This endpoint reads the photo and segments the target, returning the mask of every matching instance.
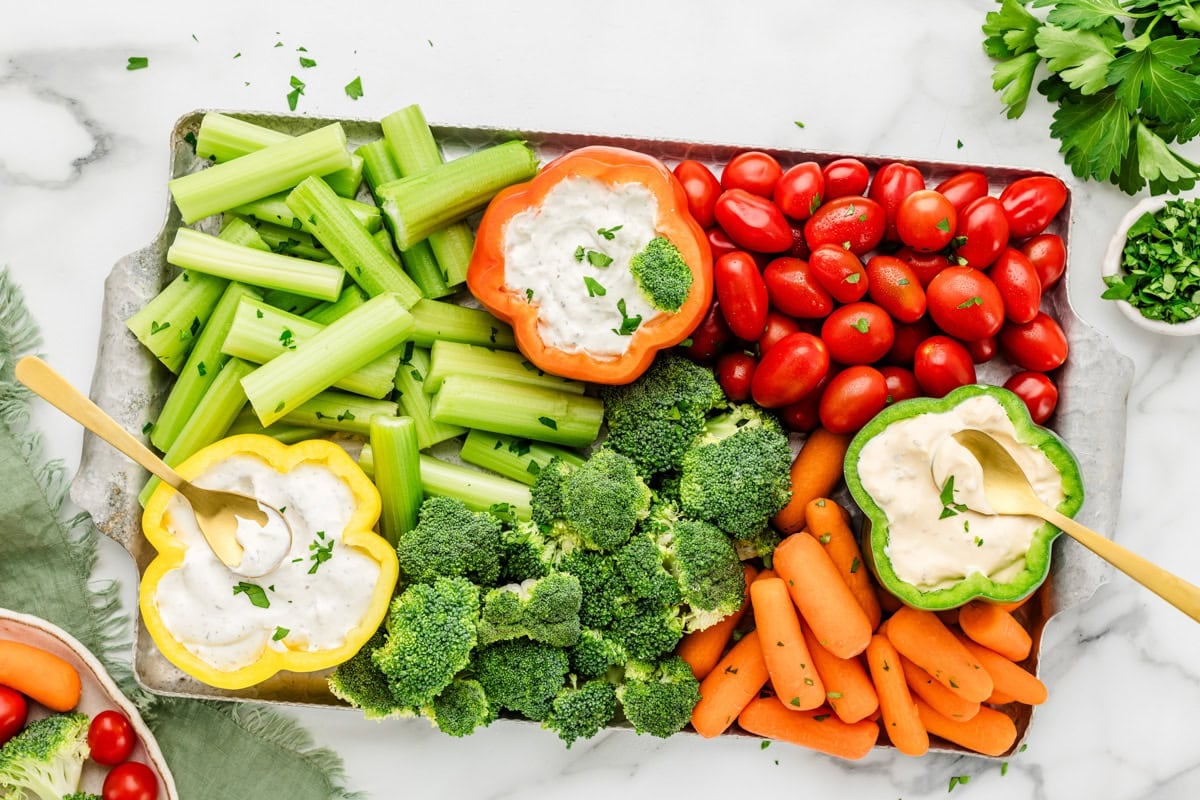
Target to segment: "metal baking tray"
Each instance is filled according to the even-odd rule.
[[[1110,538],[1118,516],[1125,434],[1126,401],[1132,378],[1132,363],[1073,312],[1064,280],[1049,293],[1042,305],[1060,320],[1070,343],[1070,357],[1058,376],[1060,402],[1051,424],[1074,450],[1084,473],[1087,499],[1077,519]],[[148,246],[119,260],[106,280],[98,356],[91,391],[92,398],[128,430],[137,432],[158,414],[171,376],[126,328],[124,322],[173,278],[176,270],[165,263],[165,253],[181,223],[180,213],[168,196],[167,216],[158,235]],[[89,433],[84,439],[81,466],[71,488],[71,497],[91,514],[98,528],[129,550],[141,573],[155,554],[141,532],[137,495],[147,474]],[[577,133],[437,126],[432,129],[448,159],[515,137],[529,142],[544,163],[578,147],[595,144],[622,146],[657,156],[670,165],[689,157],[718,168],[749,145],[717,144]],[[133,665],[138,682],[154,693],[195,698],[255,701],[302,705],[342,705],[327,689],[323,673],[281,673],[254,687],[235,691],[212,688],[182,673],[161,655],[138,616]],[[1029,666],[1037,670],[1042,632],[1061,611],[1087,599],[1107,579],[1108,568],[1065,536],[1054,547],[1051,579],[1029,606],[1035,645]],[[185,137],[197,131],[205,111],[199,109],[180,118],[170,134],[170,174],[171,178],[203,168]],[[966,167],[983,171],[994,188],[1035,172],[1017,168],[905,159],[923,172],[930,186]],[[336,120],[311,117],[223,112],[291,134],[300,134]],[[353,147],[382,137],[378,122],[339,119]],[[759,148],[771,153],[785,165],[811,160],[823,163],[850,154]],[[1012,706],[1020,740],[1026,736],[1033,712],[1028,706]],[[1051,229],[1069,242],[1071,197]],[[980,380],[1002,382],[1009,367],[991,362],[980,371]],[[893,158],[856,155],[873,170]]]

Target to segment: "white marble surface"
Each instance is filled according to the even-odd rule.
[[[990,64],[979,47],[986,0],[659,3],[624,0],[586,6],[538,0],[522,3],[163,3],[5,2],[0,27],[0,262],[13,270],[44,330],[46,356],[77,385],[88,386],[94,367],[102,282],[115,259],[148,243],[160,226],[166,201],[167,135],[176,117],[198,107],[285,111],[289,75],[299,75],[309,86],[297,110],[320,115],[374,117],[418,101],[433,122],[576,130],[1017,165],[1066,172],[1047,131],[1050,109],[1037,97],[1021,121],[1005,121],[990,85]],[[911,759],[880,752],[852,765],[778,744],[764,751],[752,740],[655,739],[614,731],[565,751],[555,737],[532,726],[500,722],[464,741],[445,738],[418,720],[373,725],[340,711],[297,711],[319,740],[343,753],[354,785],[376,797],[502,798],[728,796],[757,784],[776,796],[902,798],[943,797],[951,775],[972,776],[953,793],[978,798],[1194,798],[1200,795],[1200,754],[1194,717],[1200,709],[1200,630],[1183,616],[1118,575],[1087,605],[1070,613],[1046,643],[1043,671],[1051,696],[1035,720],[1027,751],[1012,758],[1006,777],[994,761],[942,756]],[[1200,446],[1200,349],[1194,340],[1171,340],[1140,332],[1099,298],[1099,261],[1112,227],[1132,201],[1111,187],[1072,182],[1076,202],[1070,289],[1075,308],[1136,361],[1118,540],[1200,584],[1200,540],[1193,512],[1196,472],[1188,457]],[[51,455],[77,466],[81,434],[71,423],[45,408],[35,414]],[[126,607],[132,606],[134,573],[122,550],[106,541],[99,571],[124,582]],[[352,102],[341,87],[360,74],[366,96]],[[295,50],[302,45],[319,66],[301,71]],[[126,71],[129,56],[148,56],[149,69]]]

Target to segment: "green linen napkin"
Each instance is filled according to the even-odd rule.
[[[259,705],[184,700],[152,696],[136,686],[129,663],[128,619],[121,614],[116,583],[94,584],[89,581],[96,556],[97,532],[86,513],[64,521],[60,512],[69,479],[61,463],[44,463],[38,435],[29,430],[30,393],[15,381],[12,368],[17,358],[34,350],[41,341],[19,290],[6,269],[0,272],[0,606],[44,618],[70,632],[100,658],[149,723],[172,771],[182,800],[353,800],[362,796],[346,791],[341,759],[329,750],[316,748],[309,733],[294,721]]]

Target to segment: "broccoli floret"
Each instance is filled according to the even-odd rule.
[[[386,624],[388,636],[384,645],[372,651],[373,664],[385,674],[396,702],[402,707],[425,707],[469,664],[471,653],[477,642],[476,621],[479,614],[479,589],[463,578],[439,578],[432,584],[413,584],[392,602]]]
[[[473,670],[491,705],[520,713],[531,720],[544,721],[550,713],[553,699],[564,684],[569,668],[568,657],[564,649],[526,639],[515,639],[480,648],[473,659]]]
[[[543,727],[555,731],[569,749],[576,739],[586,739],[594,736],[611,721],[615,714],[617,705],[615,686],[605,681],[594,680],[585,683],[577,688],[570,686],[563,688],[554,699],[551,712]]]
[[[582,602],[580,610],[580,621],[585,626],[595,628],[606,628],[614,621],[620,604],[626,598],[628,591],[616,568],[612,555],[583,550],[575,550],[566,554],[559,562],[558,568],[575,576],[580,582],[582,593]]]
[[[457,678],[434,699],[427,713],[440,731],[454,737],[462,737],[472,734],[476,728],[486,726],[494,720],[496,715],[491,708],[487,697],[481,684],[477,680]]]
[[[55,714],[30,723],[22,731],[0,748],[0,786],[13,787],[31,792],[40,800],[57,800],[78,789],[83,765],[89,754],[87,737],[90,720],[88,715],[81,713]]]
[[[682,356],[668,353],[659,355],[641,378],[631,384],[605,387],[601,391],[609,433],[606,444],[631,458],[642,473],[648,476],[678,467],[684,453],[693,440],[702,433],[706,416],[712,410],[724,407],[726,399],[711,371]]]
[[[614,450],[603,449],[593,454],[583,465],[573,470],[566,480],[562,519],[567,528],[578,536],[586,547],[606,551],[615,550],[627,541],[638,523],[650,510],[651,492],[639,475],[633,461]]]
[[[666,566],[678,581],[683,603],[688,609],[683,616],[685,631],[701,630],[709,627],[740,608],[744,600],[745,586],[744,571],[732,542],[726,534],[714,525],[700,520],[679,519],[669,531],[661,533],[656,540]]]
[[[387,637],[385,629],[379,629],[355,655],[338,666],[327,679],[330,690],[338,698],[363,711],[364,717],[368,719],[379,719],[397,716],[408,716],[415,712],[398,704],[393,694],[387,677],[374,663],[372,653],[386,643]]]
[[[566,502],[565,498],[567,479],[575,467],[555,456],[542,468],[531,488],[531,511],[532,519],[541,529],[549,531],[563,515]]]
[[[524,637],[563,648],[572,646],[577,642],[580,630],[579,614],[582,600],[582,593],[579,580],[573,575],[563,572],[552,572],[545,577],[508,585],[491,590],[484,595],[480,622],[478,628],[478,640],[480,645]]]
[[[61,800],[102,800],[100,795],[82,792],[78,792],[66,795]],[[12,794],[0,794],[0,800],[22,800],[24,796],[18,790],[14,789]],[[1,787],[0,791],[4,791]]]
[[[493,516],[485,512],[473,512],[458,500],[447,497],[431,497],[423,502],[420,508],[417,526],[400,537],[397,549],[401,571],[408,580],[415,583],[431,583],[438,578],[465,577],[479,584],[494,585],[500,575],[501,523]]]
[[[684,515],[712,522],[736,538],[755,535],[763,529],[771,516],[786,504],[790,496],[790,468],[792,457],[787,437],[776,419],[752,404],[742,404],[707,422],[703,432],[687,450],[682,459],[679,492],[680,505]]]
[[[675,655],[657,663],[631,662],[626,665],[624,682],[616,689],[625,716],[638,734],[647,733],[664,739],[682,729],[690,720],[693,709],[700,699],[699,684],[687,663]]]
[[[629,269],[641,293],[652,306],[658,310],[674,313],[679,310],[688,297],[694,278],[693,274],[677,247],[667,238],[659,236],[652,239],[643,250],[633,256],[630,261]]]
[[[605,632],[585,627],[581,632],[578,642],[569,651],[570,666],[573,673],[580,678],[589,679],[603,677],[611,668],[623,666],[628,659],[627,653],[622,645]]]
[[[756,558],[761,558],[766,568],[772,568],[773,554],[777,546],[782,540],[782,536],[772,527],[768,525],[755,535],[738,539],[733,543],[739,558],[744,561]]]
[[[550,572],[556,548],[546,537],[535,522],[525,521],[504,530],[501,536],[502,545],[501,558],[501,583],[518,583],[526,580],[544,577]]]
[[[633,660],[653,660],[672,651],[683,635],[684,623],[678,606],[662,604],[653,600],[637,600],[624,602],[618,609],[617,616],[609,631],[611,636],[622,645]]]
[[[677,605],[681,599],[680,587],[674,576],[665,568],[663,556],[653,536],[645,532],[639,532],[634,535],[631,540],[614,554],[615,565],[634,598],[657,600],[660,604]]]

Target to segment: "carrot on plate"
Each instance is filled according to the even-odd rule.
[[[70,711],[79,703],[81,692],[81,681],[78,671],[69,663],[60,657],[40,648],[21,642],[9,640],[0,640],[0,684],[15,690],[56,712]]]
[[[963,721],[970,719],[979,711],[980,703],[966,700],[936,680],[925,671],[904,656],[900,656],[902,668],[906,681],[913,693],[922,699],[938,712],[952,719]]]
[[[751,631],[738,642],[700,683],[701,698],[692,712],[692,724],[697,733],[707,738],[712,738],[723,733],[750,701],[757,696],[769,677],[757,631]]]
[[[862,554],[855,536],[849,527],[846,513],[838,503],[831,499],[823,497],[810,501],[806,507],[807,530],[823,547],[867,616],[873,630],[878,627],[882,614],[869,570],[863,562]]]
[[[772,569],[762,569],[754,578],[752,582],[774,578],[778,578],[778,574]]]
[[[843,660],[834,655],[816,641],[810,628],[804,625],[802,619],[802,632],[818,674],[821,678],[829,705],[843,722],[852,723],[868,718],[878,710],[878,696],[864,666],[858,656]]]
[[[995,605],[980,601],[971,601],[960,609],[958,620],[964,634],[978,644],[1002,655],[1012,661],[1021,661],[1028,657],[1032,647],[1032,637],[1011,613]]]
[[[774,553],[774,569],[787,584],[789,593],[817,639],[832,653],[841,658],[848,658],[864,651],[873,632],[873,626],[852,592],[840,575],[837,568],[817,540],[805,533],[790,535],[780,543]]]
[[[775,694],[788,709],[807,710],[821,706],[826,700],[824,686],[813,662],[801,630],[801,623],[784,581],[778,577],[764,580],[760,577],[751,586],[752,605],[761,648]]]
[[[842,758],[856,760],[864,757],[874,748],[880,728],[873,722],[866,720],[847,724],[825,709],[820,708],[804,711],[791,711],[775,697],[764,697],[752,700],[738,717],[739,726],[750,733],[767,738],[799,745]]]
[[[829,496],[843,476],[843,464],[852,436],[832,433],[823,428],[817,428],[807,438],[791,466],[791,498],[786,506],[776,514],[772,521],[775,528],[785,534],[799,532],[805,525],[807,504],[811,499]]]
[[[951,720],[933,709],[918,697],[916,703],[919,715],[928,732],[972,751],[991,756],[999,756],[1008,751],[1016,740],[1017,732],[1013,720],[1002,712],[986,707],[981,707],[977,715],[966,721]]]
[[[866,650],[866,660],[879,701],[885,732],[893,745],[902,753],[912,756],[921,756],[929,750],[928,734],[919,716],[904,675],[900,656],[886,636],[874,635]]]
[[[991,677],[979,662],[933,612],[904,607],[888,619],[887,636],[900,653],[928,672],[931,676],[968,701],[983,702],[991,695],[994,687]]]
[[[702,680],[713,668],[721,658],[735,629],[749,607],[750,599],[749,587],[758,574],[754,566],[745,563],[743,567],[746,584],[746,592],[742,606],[736,612],[707,628],[689,633],[682,638],[676,652],[691,668],[697,680]]]
[[[993,680],[994,692],[1009,698],[1013,701],[1034,705],[1044,703],[1047,698],[1047,687],[1034,675],[1004,656],[963,637],[960,641],[983,666]]]

